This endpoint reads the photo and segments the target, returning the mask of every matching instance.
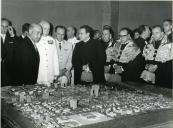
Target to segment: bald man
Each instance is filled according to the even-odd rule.
[[[38,76],[37,83],[42,84],[46,84],[44,85],[50,86],[50,85],[53,81],[59,74],[59,64],[57,50],[56,46],[55,41],[49,34],[50,28],[50,23],[46,21],[41,21],[39,24],[42,26],[43,32],[42,36],[40,40],[36,45],[38,49],[40,57],[39,71]]]
[[[67,42],[71,43],[73,46],[73,50],[74,48],[76,43],[77,43],[80,41],[76,38],[77,30],[74,26],[70,26],[68,27],[67,28],[67,40],[68,38]]]
[[[29,28],[29,32],[27,37],[24,39],[23,40],[21,44],[16,51],[15,56],[15,65],[17,70],[16,73],[16,80],[18,85],[28,85],[35,84],[37,81],[39,65],[40,59],[38,51],[36,45],[37,42],[39,42],[42,32],[42,27],[38,24],[31,24]]]

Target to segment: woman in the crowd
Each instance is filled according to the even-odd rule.
[[[129,63],[133,61],[140,52],[140,49],[136,45],[131,38],[129,29],[127,28],[121,28],[119,36],[120,38],[114,48],[113,53],[114,51],[113,57],[115,62],[113,66],[115,70],[115,74],[116,73],[122,76],[122,81],[129,81],[135,72],[135,68],[134,65],[129,65]]]
[[[101,31],[97,30],[94,30],[94,32],[93,39],[97,40],[101,40]]]
[[[152,37],[150,43],[145,46],[143,51],[143,55],[145,58],[147,65],[146,63],[145,70],[142,72],[141,77],[141,78],[148,82],[154,83],[158,86],[169,88],[172,88],[172,67],[173,53],[173,49],[172,42],[169,42],[167,38],[167,36],[165,36],[161,26],[157,26],[154,26],[152,30]]]
[[[133,40],[138,39],[140,36],[138,29],[139,28],[137,28],[133,30]]]

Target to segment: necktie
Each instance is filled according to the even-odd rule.
[[[61,43],[59,43],[59,48],[61,51]]]

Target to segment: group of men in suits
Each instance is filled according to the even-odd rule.
[[[173,50],[172,33],[173,27],[172,20],[163,20],[163,26],[157,25],[151,28],[146,25],[141,25],[132,33],[129,28],[122,28],[119,33],[119,39],[115,40],[112,38],[114,33],[112,32],[112,28],[105,26],[103,29],[103,41],[106,45],[105,46],[106,55],[105,76],[107,81],[114,81],[119,80],[120,75],[122,81],[126,81],[143,82],[166,88],[172,88],[172,70]]]
[[[34,24],[25,23],[22,27],[22,36],[17,37],[11,23],[8,19],[2,18],[1,21],[1,67],[2,71],[1,80],[2,85],[18,85],[35,84],[37,83],[49,86],[55,80],[66,81],[72,84],[81,84],[85,83],[81,77],[85,72],[86,80],[93,78],[89,83],[99,84],[103,84],[107,81],[118,81],[117,76],[120,76],[122,81],[141,81],[141,79],[147,82],[151,81],[155,84],[155,74],[156,76],[156,83],[162,83],[163,86],[166,81],[170,81],[166,83],[168,88],[172,88],[171,72],[172,70],[171,64],[173,59],[172,52],[172,20],[164,20],[163,25],[164,31],[161,26],[152,27],[152,37],[151,34],[151,29],[146,25],[140,25],[134,34],[134,39],[129,28],[122,28],[119,33],[119,39],[115,41],[114,32],[111,26],[105,25],[102,31],[102,35],[100,35],[98,31],[95,31],[95,35],[93,35],[93,30],[90,26],[86,25],[81,26],[78,32],[78,38],[76,37],[77,29],[73,26],[65,27],[60,25],[55,27],[54,38],[50,35],[51,24],[47,21],[43,20],[38,24],[32,23]],[[152,53],[146,55],[146,52],[149,53],[148,50]],[[152,57],[146,58],[153,53]],[[162,82],[158,82],[161,78]],[[164,76],[169,75],[169,78]],[[157,67],[155,70],[152,68]],[[153,63],[147,63],[149,61]],[[169,74],[165,73],[169,71]]]
[[[22,35],[18,37],[15,35],[13,30],[11,30],[13,26],[10,26],[10,21],[7,19],[2,19],[1,32],[1,42],[2,48],[1,57],[2,73],[1,77],[2,81],[2,86],[11,85],[22,85],[39,83],[40,84],[45,84],[49,86],[54,80],[62,76],[65,76],[69,83],[70,82],[71,76],[71,70],[72,66],[71,61],[73,47],[77,42],[79,40],[73,40],[69,43],[65,40],[66,28],[62,26],[57,26],[55,30],[55,39],[49,35],[50,31],[50,23],[44,20],[37,24],[34,23],[32,24],[25,23],[22,27]],[[71,31],[74,31],[74,27],[70,26]],[[74,37],[70,36],[69,39]]]
[[[97,41],[92,39],[92,27],[85,25],[80,28],[79,36],[80,42],[76,37],[77,30],[74,26],[70,26],[66,28],[63,26],[55,26],[55,39],[49,35],[50,31],[50,23],[44,20],[37,24],[34,23],[32,24],[25,23],[22,28],[22,35],[18,37],[14,34],[14,31],[10,29],[9,24],[10,21],[7,19],[2,19],[2,26],[1,33],[10,34],[5,43],[4,44],[3,35],[1,36],[2,42],[2,58],[1,62],[3,71],[2,78],[2,85],[22,85],[39,83],[40,84],[45,84],[49,86],[53,81],[57,79],[65,76],[68,82],[72,84],[80,84],[80,75],[83,70],[88,65],[92,72],[94,78],[93,82],[96,83],[104,82],[104,49],[101,44]],[[65,36],[67,33],[67,40],[65,40]],[[71,58],[73,54],[73,59]],[[6,78],[10,78],[6,80]]]
[[[17,37],[11,23],[8,19],[2,17],[1,22],[1,70],[2,68],[1,77],[1,85],[3,86],[7,85],[20,84],[27,83],[32,84],[36,82],[37,78],[37,69],[39,65],[39,55],[37,50],[35,46],[35,44],[40,38],[41,32],[42,34],[42,29],[39,25],[35,24],[30,25],[27,36],[26,37],[20,36],[22,37]]]

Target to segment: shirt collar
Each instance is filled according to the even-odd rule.
[[[26,37],[23,35],[20,36],[24,39]]]
[[[61,41],[61,42],[56,39],[55,38],[56,42],[63,44],[61,43],[65,43],[65,40]]]
[[[41,36],[41,38],[49,38],[49,35],[45,36]]]
[[[127,44],[131,41],[129,40],[125,41],[127,42],[120,43],[123,44]]]
[[[69,38],[68,41],[73,41],[78,39],[75,37],[71,38]]]
[[[88,42],[91,38],[89,38],[85,41],[83,41],[84,43]]]
[[[112,40],[108,42],[108,47],[111,47],[113,43],[113,40]]]

